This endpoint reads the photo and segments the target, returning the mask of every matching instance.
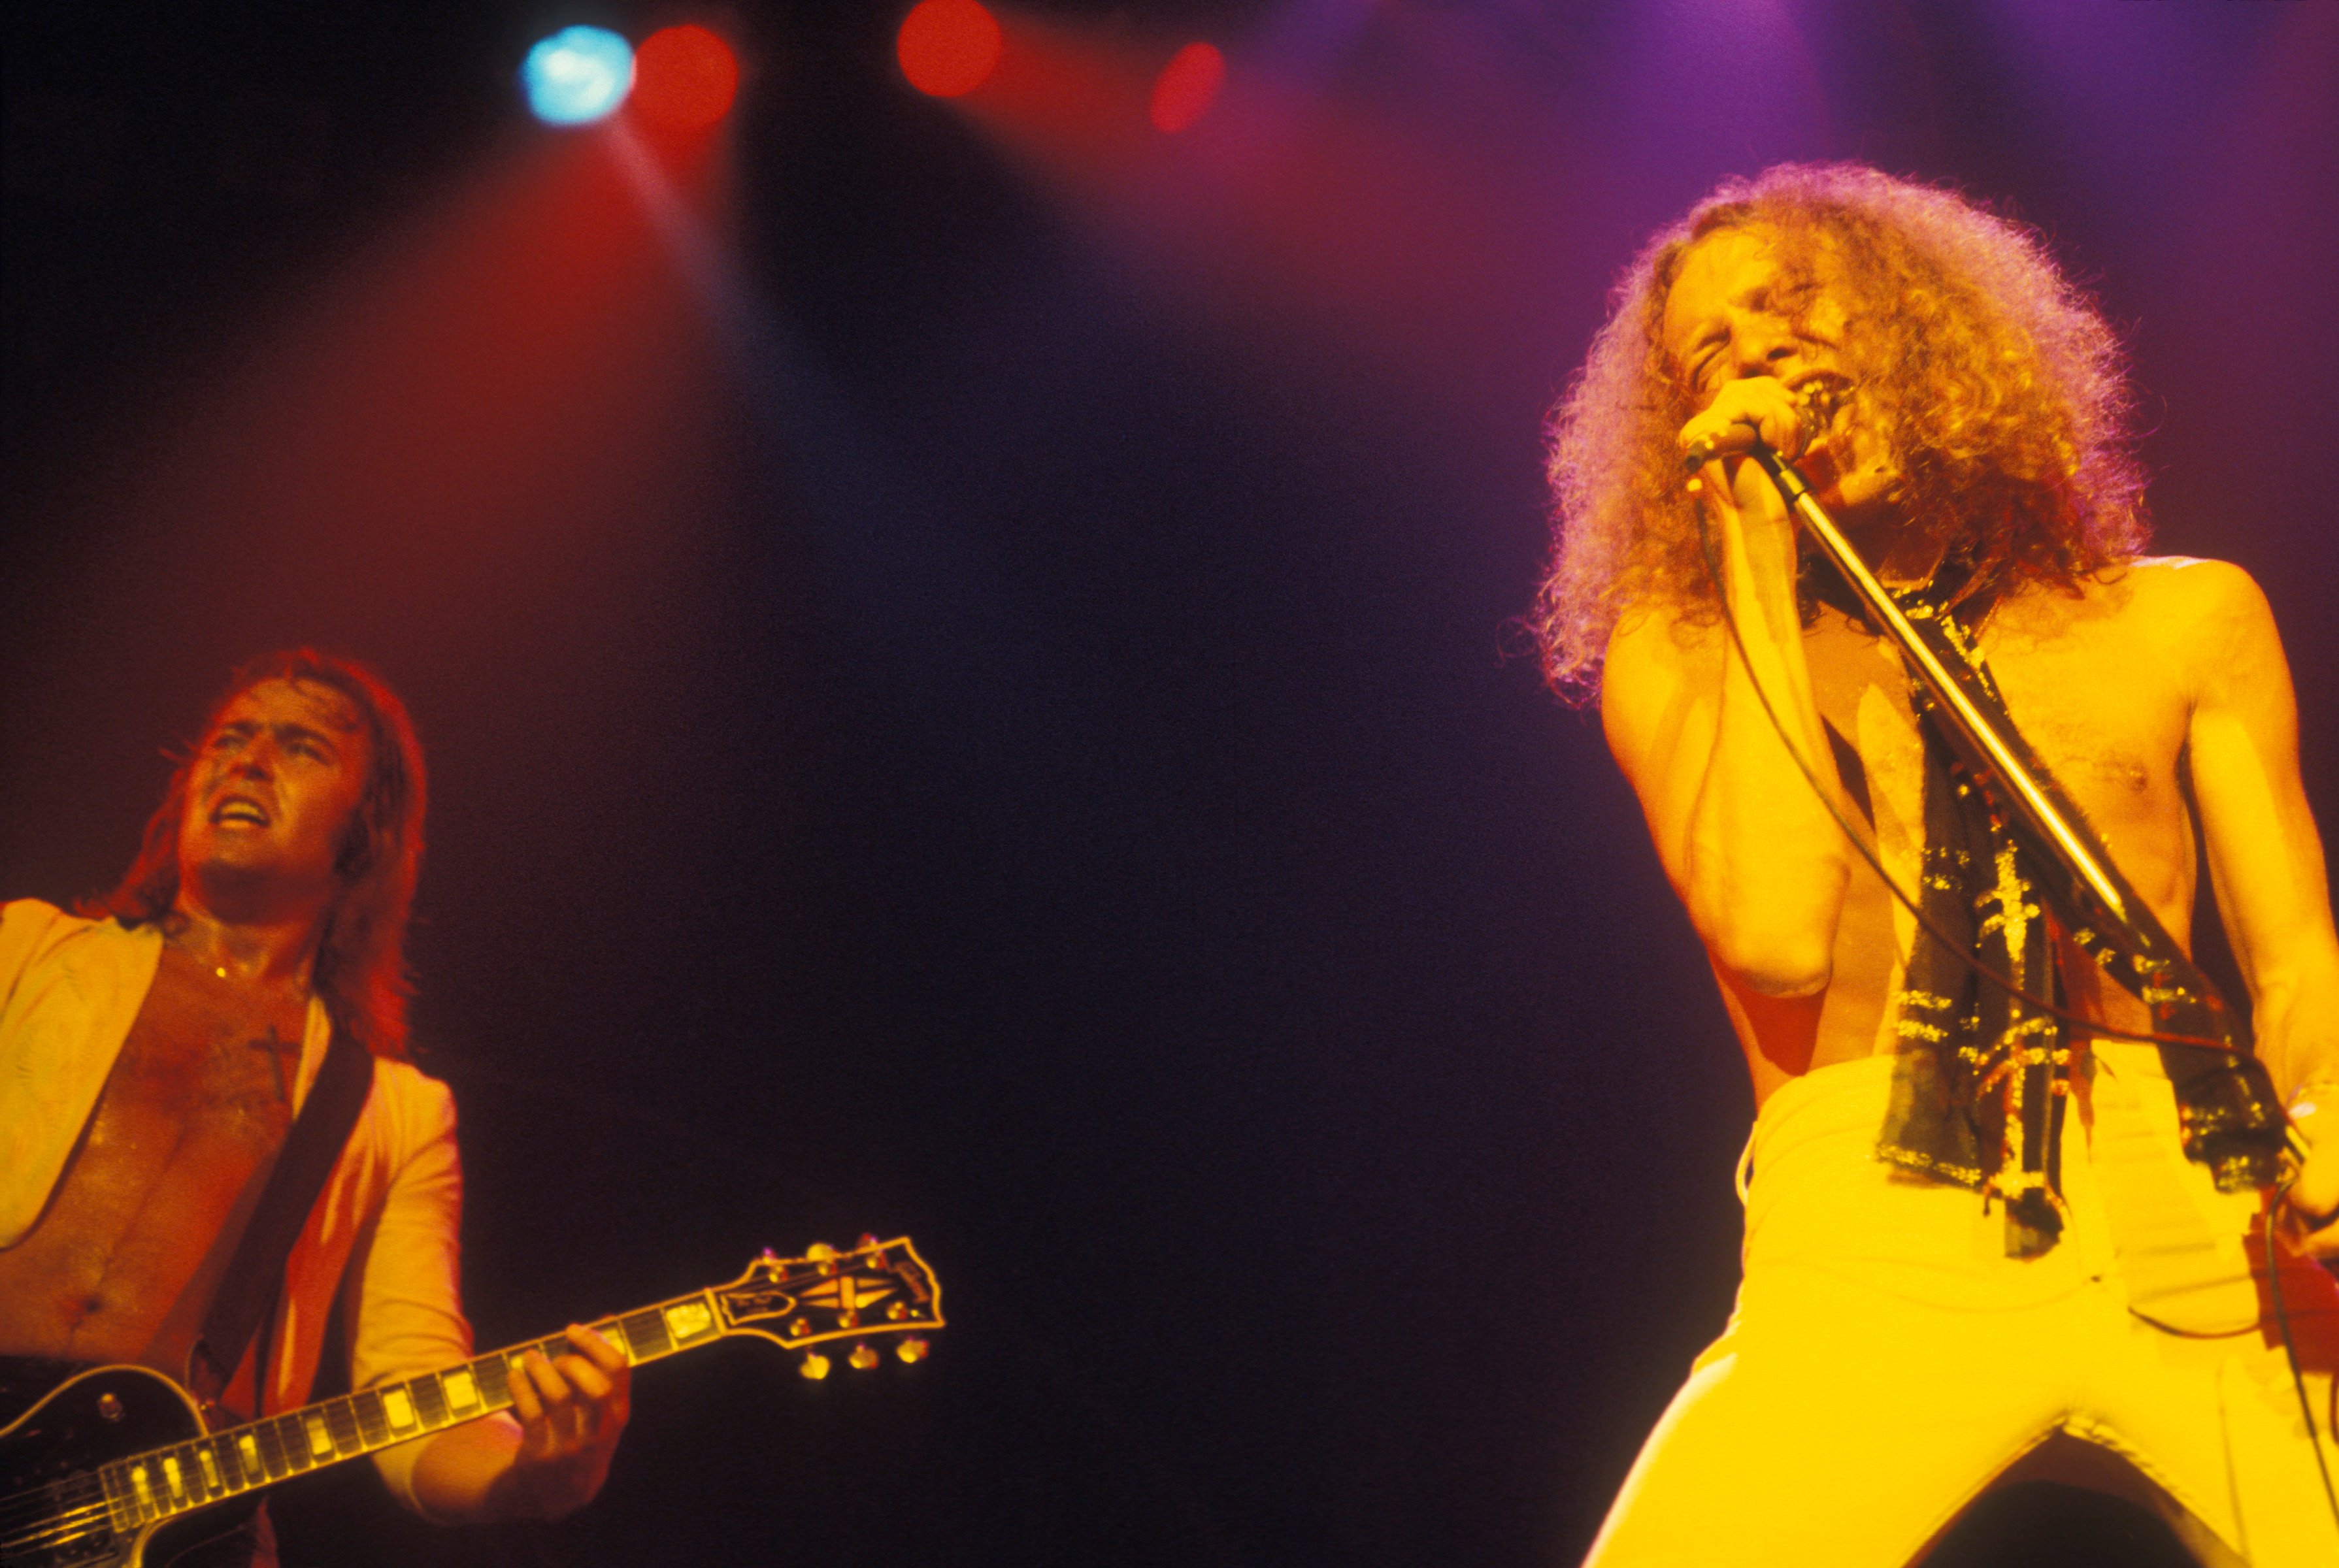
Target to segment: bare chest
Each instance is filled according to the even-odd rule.
[[[1990,674],[2015,726],[2047,771],[2102,837],[2125,874],[2156,907],[2190,902],[2195,843],[2181,775],[2190,709],[2186,684],[2147,637],[2112,616],[2085,616],[2070,606],[1994,617],[1981,639]],[[1887,856],[1911,859],[1920,845],[1926,755],[1901,663],[1886,646],[1831,615],[1812,633],[1811,649],[1815,697],[1838,740],[1837,760]]]
[[[239,1229],[262,1173],[289,1128],[303,1015],[297,1006],[252,998],[169,949],[45,1212],[27,1239],[0,1257],[0,1351],[76,1359],[141,1361],[174,1374],[225,1265],[222,1234]]]
[[[2056,605],[2047,626],[2015,616],[1984,628],[1983,651],[2009,716],[2046,769],[2104,842],[2120,870],[2180,942],[2188,940],[2195,884],[2195,839],[2181,776],[2190,703],[2186,682],[2116,615],[2076,616],[2085,606]],[[1928,757],[1898,655],[1831,611],[1807,636],[1807,661],[1837,765],[1883,877],[1860,867],[1848,883],[1836,929],[1831,977],[1807,1040],[1752,1041],[1761,1055],[1791,1072],[1893,1050],[1897,997],[1919,932],[1908,900],[1915,902],[1924,836]],[[2122,1013],[2125,997],[2105,996],[2079,1003]]]

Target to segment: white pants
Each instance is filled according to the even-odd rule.
[[[2063,1185],[2072,1215],[2059,1244],[2037,1259],[2006,1257],[2002,1213],[1969,1190],[1914,1179],[1873,1158],[1892,1077],[1889,1056],[1821,1069],[1781,1088],[1763,1107],[1750,1143],[1744,1278],[1729,1327],[1703,1354],[1643,1449],[1586,1561],[1598,1568],[1661,1564],[1900,1565],[1915,1558],[1975,1496],[2023,1459],[2086,1444],[2100,1472],[2148,1481],[2131,1494],[2158,1508],[2205,1561],[2275,1568],[2339,1564],[2339,1542],[2265,1291],[2257,1195],[2223,1195],[2179,1149],[2173,1095],[2153,1047],[2096,1041],[2097,1070],[2065,1119]],[[2283,1287],[2327,1464],[2339,1473],[2329,1429],[2333,1367],[2339,1363],[2339,1287],[2318,1266],[2284,1254]]]

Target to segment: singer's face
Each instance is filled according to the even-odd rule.
[[[1824,236],[1790,247],[1772,231],[1758,227],[1719,231],[1698,242],[1683,259],[1660,321],[1661,348],[1702,412],[1729,383],[1749,378],[1771,378],[1801,404],[1825,410],[1799,463],[1819,498],[1850,527],[1888,521],[1900,480],[1899,463],[1863,416],[1860,390],[1844,362],[1850,291],[1841,263]]]
[[[1722,230],[1697,242],[1683,261],[1666,301],[1660,333],[1668,360],[1703,407],[1729,380],[1769,375],[1793,388],[1818,376],[1841,376],[1838,358],[1847,315],[1831,276],[1836,271],[1823,248],[1817,248],[1803,265],[1791,265],[1773,235],[1761,229]]]

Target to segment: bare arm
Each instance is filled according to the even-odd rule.
[[[509,1384],[518,1421],[504,1414],[459,1425],[374,1455],[384,1480],[402,1504],[442,1523],[474,1523],[504,1518],[556,1516],[581,1506],[597,1492],[628,1413],[629,1369],[624,1355],[588,1330],[569,1330],[578,1354],[559,1356],[557,1366],[533,1351]],[[469,1357],[473,1346],[459,1304],[459,1270],[462,1182],[454,1101],[447,1088],[399,1063],[378,1069],[392,1086],[383,1098],[406,1145],[381,1209],[350,1257],[353,1289],[344,1292],[353,1382],[360,1388]]]
[[[2339,940],[2334,935],[2324,853],[2298,773],[2296,708],[2290,675],[2265,597],[2245,572],[2220,563],[2202,562],[2182,567],[2176,582],[2188,609],[2195,695],[2187,740],[2191,774],[2218,907],[2252,998],[2259,1050],[2284,1097],[2330,1101],[2323,1128],[2302,1122],[2318,1147],[2293,1196],[2295,1207],[2321,1215],[2339,1207]],[[2317,1252],[2339,1253],[2339,1225],[2318,1237]]]
[[[1626,621],[1611,642],[1603,696],[1604,725],[1613,751],[1641,799],[1665,869],[1719,967],[1752,991],[1773,997],[1812,997],[1829,984],[1835,932],[1850,865],[1840,830],[1788,748],[1789,740],[1835,801],[1843,794],[1811,690],[1796,599],[1794,529],[1770,482],[1752,463],[1734,459],[1736,492],[1722,491],[1722,462],[1706,466],[1701,497],[1718,550],[1724,591],[1744,649],[1721,627],[1687,633],[1661,610]],[[1765,419],[1765,434],[1788,450],[1797,438],[1792,404],[1774,380],[1735,382],[1683,431],[1683,445],[1747,412]]]

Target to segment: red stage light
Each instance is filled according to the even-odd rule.
[[[1191,125],[1208,111],[1222,84],[1226,64],[1220,50],[1205,41],[1188,44],[1175,54],[1158,77],[1150,102],[1150,118],[1157,130],[1172,133]]]
[[[991,76],[1002,53],[1002,34],[997,21],[978,0],[923,0],[906,15],[897,37],[897,54],[904,75],[919,91],[939,97],[954,97],[973,91]]]
[[[723,39],[706,28],[688,25],[665,27],[645,38],[635,54],[637,79],[631,104],[637,113],[654,123],[676,129],[698,129],[712,125],[725,114],[735,98],[739,72],[736,57]]]

